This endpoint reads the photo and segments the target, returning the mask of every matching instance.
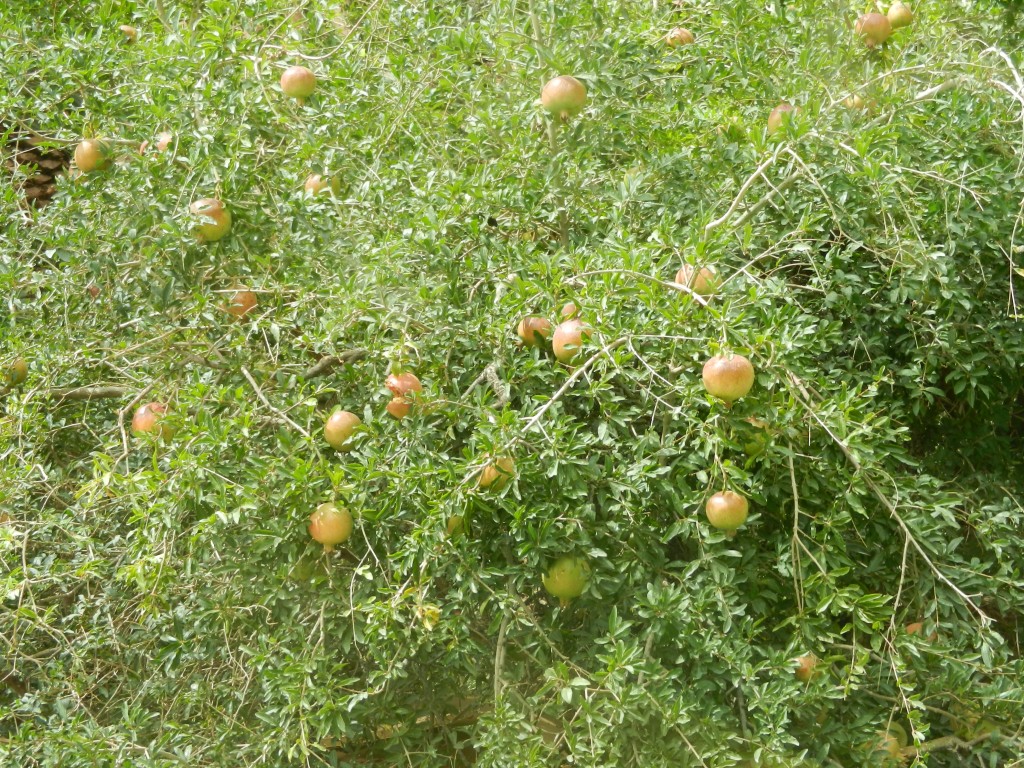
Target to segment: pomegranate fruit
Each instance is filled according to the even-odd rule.
[[[323,545],[325,552],[332,552],[335,545],[342,543],[350,537],[353,529],[353,519],[351,514],[346,508],[338,508],[334,503],[323,503],[317,507],[316,511],[310,516],[309,532],[312,538]]]
[[[219,199],[213,198],[205,198],[193,202],[189,208],[192,215],[200,218],[200,223],[195,227],[194,231],[200,242],[215,242],[221,239],[229,233],[232,225],[232,218],[230,213]]]
[[[712,395],[730,404],[748,393],[754,384],[754,368],[748,359],[741,355],[716,355],[708,360],[703,366],[702,379],[706,390]]]
[[[249,290],[241,289],[234,293],[225,309],[228,313],[237,318],[243,317],[257,306],[257,297],[255,293]]]
[[[21,385],[27,380],[28,372],[28,366],[25,359],[18,357],[9,366],[6,372],[6,381],[9,386],[13,387]]]
[[[148,433],[156,434],[165,440],[169,440],[175,432],[170,426],[162,422],[168,411],[166,404],[159,402],[150,402],[139,407],[133,417],[131,427],[133,433],[138,436]]]
[[[571,319],[563,322],[554,329],[552,340],[552,345],[556,359],[563,363],[571,363],[576,357],[583,342],[590,337],[590,332],[579,319]]]
[[[845,108],[852,110],[861,110],[866,109],[867,104],[863,98],[858,94],[852,94],[842,101]]]
[[[879,13],[872,12],[861,15],[855,25],[855,31],[864,41],[868,48],[872,48],[885,42],[892,33],[892,27],[888,17]]]
[[[105,169],[110,165],[111,146],[104,139],[86,139],[78,144],[74,153],[75,166],[81,171],[86,174]]]
[[[911,9],[903,3],[897,0],[889,8],[887,15],[892,31],[909,26],[913,20],[913,15]]]
[[[560,309],[560,315],[563,320],[568,320],[577,316],[579,312],[578,306],[573,302],[568,302]]]
[[[807,653],[797,658],[797,665],[794,673],[798,680],[805,683],[810,681],[818,672],[817,668],[819,663],[818,657],[813,653]]]
[[[585,559],[569,556],[564,556],[555,562],[542,579],[544,588],[553,596],[559,599],[563,605],[567,605],[570,600],[581,595],[589,581],[591,568]]]
[[[548,319],[541,317],[529,316],[522,319],[517,328],[517,334],[524,344],[528,346],[541,347],[550,336],[552,331],[552,324]]]
[[[340,180],[338,177],[332,178],[325,177],[320,174],[311,174],[307,178],[304,184],[304,189],[307,195],[313,197],[323,194],[331,195],[337,193],[340,189]]]
[[[714,271],[708,267],[704,267],[699,270],[689,265],[684,265],[676,274],[675,283],[687,286],[695,293],[705,297],[713,294],[716,287],[717,277]]]
[[[692,32],[685,28],[679,27],[670,31],[665,38],[666,43],[671,47],[675,47],[689,45],[695,43],[695,38]]]
[[[127,43],[135,43],[138,35],[135,27],[128,25],[120,25],[119,29],[123,34]]]
[[[783,102],[774,108],[768,117],[767,128],[768,135],[775,135],[784,125],[788,125],[799,111],[799,108],[787,102]]]
[[[747,498],[733,491],[716,492],[707,501],[705,507],[706,515],[710,524],[717,529],[725,531],[734,531],[747,520],[749,508]]]
[[[543,107],[550,113],[562,120],[567,120],[580,112],[586,104],[587,92],[585,86],[578,80],[571,76],[564,75],[553,78],[546,83],[542,89],[541,99]]]
[[[422,391],[422,386],[417,376],[410,372],[405,372],[398,374],[389,374],[385,381],[385,385],[395,396],[403,396],[413,392],[418,392]]]
[[[362,423],[361,419],[353,413],[345,410],[335,411],[327,420],[324,429],[324,436],[327,443],[338,452],[348,452],[351,448],[350,439],[354,432]]]
[[[515,464],[513,459],[509,457],[499,457],[487,465],[482,471],[479,477],[479,488],[484,489],[490,489],[496,491],[504,489],[515,476]]]
[[[465,532],[465,523],[463,515],[453,515],[447,520],[446,528],[448,537],[454,537]]]
[[[280,86],[285,95],[295,99],[300,105],[314,92],[316,85],[316,78],[313,72],[304,66],[291,66],[281,75]]]
[[[390,400],[386,407],[388,413],[397,420],[401,420],[411,413],[411,402],[406,398],[402,396],[396,396]]]
[[[158,151],[162,152],[167,150],[174,138],[172,133],[167,132],[160,132],[156,138],[156,147]]]

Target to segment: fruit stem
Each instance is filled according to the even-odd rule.
[[[333,552],[334,550],[334,545],[330,544],[324,544],[324,548],[325,554],[329,554]]]

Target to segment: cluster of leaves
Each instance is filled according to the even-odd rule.
[[[901,759],[936,766],[1009,764],[1021,754],[1024,468],[1024,340],[1018,303],[1022,77],[1000,42],[999,9],[929,1],[883,51],[867,52],[850,31],[858,9],[799,0],[771,7],[744,2],[493,3],[242,0],[39,4],[18,0],[0,7],[1,113],[63,147],[90,133],[125,142],[114,169],[64,180],[54,203],[33,213],[4,185],[0,239],[0,362],[27,359],[30,378],[0,401],[1,760],[14,766],[175,765],[868,765],[887,726],[901,722],[912,738]],[[515,343],[514,327],[526,313],[550,316],[572,299],[594,332],[574,369]],[[709,398],[699,383],[702,361],[723,348],[748,354],[759,373],[754,391],[729,409]],[[537,99],[543,80],[572,72],[589,88],[587,110],[562,130],[553,156]],[[584,595],[564,608],[543,593],[540,574],[566,553],[588,558],[593,574]],[[310,512],[330,499],[354,512],[356,534],[328,557],[305,531]],[[753,515],[735,539],[710,529],[701,514],[706,496],[728,486],[751,498]],[[385,414],[384,378],[394,365],[416,371],[426,388],[412,416],[398,423]],[[227,201],[234,232],[216,245],[195,242],[188,203],[212,195]],[[150,399],[170,402],[177,434],[168,444],[127,434],[132,408]],[[670,285],[682,262],[715,265],[722,287],[707,307]],[[366,424],[350,453],[334,453],[319,432],[335,405],[358,413]],[[299,62],[317,72],[318,91],[300,107],[276,88],[282,68]],[[518,476],[502,493],[481,493],[474,477],[490,456],[513,454]],[[259,305],[240,322],[224,312],[225,294],[240,284],[258,292]],[[766,136],[766,114],[783,99],[802,109],[782,133]],[[314,171],[341,180],[337,195],[309,198],[301,184]],[[120,386],[121,399],[62,398],[68,387]],[[364,349],[325,377],[305,375],[320,358]],[[661,37],[680,24],[695,31],[696,44],[671,50]],[[794,658],[811,651],[822,660],[813,680],[797,680]],[[164,129],[176,137],[166,153],[132,151]],[[841,102],[856,91],[872,109],[851,112]],[[452,515],[466,519],[465,536],[446,535]],[[569,247],[559,243],[560,210],[569,223]],[[130,45],[118,25],[140,30]]]

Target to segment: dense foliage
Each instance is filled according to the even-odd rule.
[[[17,190],[28,165],[6,164],[0,238],[0,365],[28,362],[27,381],[9,383],[0,399],[0,763],[6,766],[443,766],[1020,765],[1024,712],[1024,325],[1020,308],[1024,84],[999,3],[915,2],[913,24],[870,52],[852,31],[863,4],[712,2],[328,2],[324,0],[94,0],[68,4],[13,0],[0,6],[0,102],[5,144],[31,134],[69,154],[84,136],[106,137],[117,160],[106,171],[63,175],[48,207],[29,208]],[[571,366],[519,341],[514,330],[525,315],[557,316],[571,300],[592,332]],[[754,390],[728,407],[702,387],[703,361],[722,351],[747,355],[757,371]],[[543,82],[572,73],[588,88],[586,109],[565,124],[551,123],[538,101]],[[308,535],[309,516],[326,501],[352,511],[354,534],[329,554]],[[705,501],[725,488],[749,498],[750,518],[732,537],[707,525]],[[198,243],[189,204],[213,196],[226,202],[233,230],[219,242]],[[545,592],[541,577],[563,556],[588,565],[584,593],[561,602]],[[405,420],[390,417],[385,379],[391,371],[412,370],[424,384]],[[673,283],[682,264],[713,265],[720,283],[706,303]],[[324,441],[323,422],[339,406],[363,419],[347,453]],[[137,406],[167,402],[172,439],[131,433]],[[317,74],[317,90],[301,105],[280,92],[280,73],[298,63]],[[514,480],[479,489],[480,471],[502,456],[515,458]],[[239,286],[256,292],[257,306],[239,318],[224,309]],[[770,137],[766,116],[782,100],[801,108]],[[336,194],[303,192],[311,172],[336,180]],[[902,725],[910,742],[894,756],[876,748]],[[663,37],[677,25],[692,30],[697,42],[670,48]],[[807,681],[794,674],[806,653],[820,660]],[[160,131],[174,134],[165,152],[153,146]]]

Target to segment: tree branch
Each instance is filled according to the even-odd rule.
[[[368,355],[368,351],[364,349],[353,349],[344,352],[336,356],[327,356],[323,357],[314,365],[308,369],[302,374],[303,378],[308,380],[325,375],[337,367],[343,365],[356,362],[362,359]]]

